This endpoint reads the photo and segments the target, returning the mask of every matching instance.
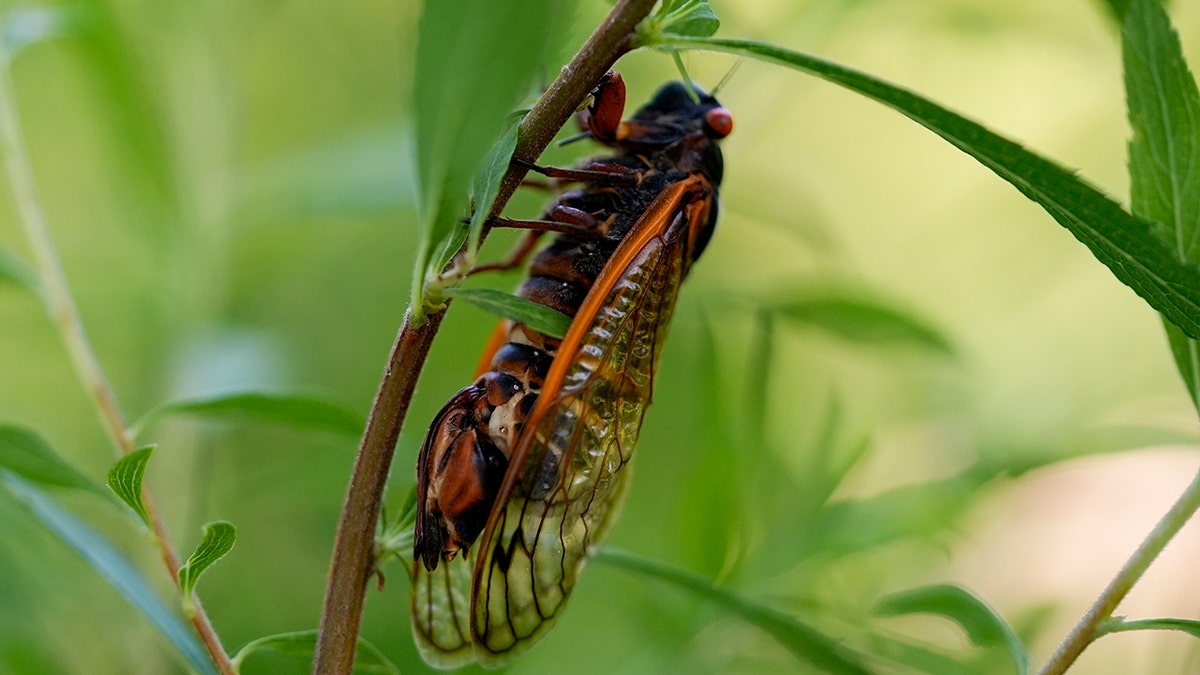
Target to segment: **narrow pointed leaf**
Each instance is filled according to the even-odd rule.
[[[859,72],[809,55],[750,40],[734,39],[664,38],[652,47],[668,50],[702,49],[743,55],[803,70],[883,103],[921,124],[980,162],[1039,205],[1086,246],[1118,278],[1190,337],[1200,337],[1200,266],[1179,261],[1168,246],[1154,234],[1152,224],[1123,210],[1120,205],[1068,170],[912,92]]]
[[[568,330],[571,319],[563,313],[521,297],[493,289],[465,289],[459,288],[450,290],[446,293],[451,297],[468,302],[494,315],[523,323],[538,331],[556,338],[562,338]]]
[[[0,248],[0,286],[7,284],[15,284],[26,288],[40,294],[40,285],[36,271],[7,248]]]
[[[142,485],[147,463],[156,446],[148,445],[130,453],[116,462],[110,470],[108,476],[108,486],[118,497],[135,511],[143,523],[149,526],[147,513],[142,497]]]
[[[667,582],[713,602],[733,614],[769,633],[798,658],[825,672],[841,674],[856,675],[871,673],[860,656],[836,639],[790,616],[763,604],[755,602],[714,584],[709,580],[694,573],[609,547],[602,550],[595,559],[601,562],[642,574]]]
[[[250,419],[300,428],[357,436],[362,433],[366,421],[359,413],[325,399],[311,395],[248,391],[241,391],[211,396],[186,399],[165,404],[148,412],[130,428],[136,437],[150,426],[164,417],[172,415],[190,415],[212,420]]]
[[[791,321],[822,329],[847,340],[872,344],[910,345],[943,355],[952,355],[955,351],[949,340],[926,321],[863,293],[831,290],[782,299],[765,308]]]
[[[179,580],[185,607],[190,610],[193,595],[196,585],[203,574],[211,565],[225,556],[233,547],[236,540],[236,529],[233,524],[227,521],[215,521],[204,526],[202,540],[179,570]]]
[[[232,659],[235,666],[240,669],[245,659],[255,653],[268,652],[310,658],[315,650],[318,634],[316,630],[307,630],[271,635],[256,639],[244,645]],[[359,636],[353,672],[358,673],[383,673],[389,675],[399,675],[400,671],[378,648],[363,638]]]
[[[1029,661],[1025,648],[1016,634],[1006,621],[984,602],[963,588],[951,585],[934,585],[894,594],[883,599],[875,611],[879,616],[896,616],[912,614],[932,614],[942,616],[960,625],[974,644],[981,647],[1005,646],[1020,675],[1028,673]]]
[[[1128,114],[1134,133],[1129,145],[1129,166],[1131,177],[1131,200],[1134,213],[1155,223],[1155,232],[1182,263],[1200,265],[1200,92],[1185,60],[1178,36],[1159,0],[1134,0],[1125,16],[1122,35]],[[1195,405],[1200,409],[1200,344],[1168,321],[1165,326],[1176,363]]]
[[[500,183],[508,169],[518,141],[519,120],[509,127],[494,144],[474,176],[472,189],[473,201],[473,211],[470,224],[468,264],[473,265],[481,242],[485,221],[498,195]],[[449,260],[442,260],[440,264],[444,265]]]
[[[1097,638],[1107,634],[1143,630],[1167,630],[1183,632],[1194,637],[1200,638],[1200,620],[1175,618],[1142,619],[1130,621],[1123,617],[1111,617],[1102,623],[1097,629]]]
[[[153,586],[135,566],[105,537],[58,505],[53,499],[33,486],[11,477],[3,477],[0,482],[27,510],[53,534],[89,564],[162,634],[194,672],[210,675],[215,675],[216,671],[207,653],[189,628],[156,593]]]
[[[6,469],[30,481],[44,485],[82,489],[108,496],[99,484],[81,472],[60,456],[46,440],[34,431],[20,427],[0,424],[0,468]]]

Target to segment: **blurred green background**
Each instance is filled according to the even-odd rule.
[[[632,490],[613,545],[703,574],[872,653],[901,638],[934,645],[973,664],[974,672],[1010,672],[1000,655],[971,647],[956,627],[934,618],[878,619],[869,612],[881,596],[928,583],[960,583],[984,597],[1026,636],[1035,661],[1042,661],[1195,472],[1195,453],[1166,441],[1195,435],[1195,414],[1175,372],[1157,316],[1049,217],[976,163],[900,116],[827,84],[777,68],[745,62],[720,97],[734,115],[717,236],[685,287],[640,446]],[[129,418],[174,397],[247,387],[315,391],[366,414],[407,302],[417,239],[410,95],[419,3],[263,0],[256,2],[111,0],[39,5],[4,3],[6,12],[41,7],[60,17],[63,36],[27,47],[12,64],[15,92],[42,200],[89,335]],[[1126,128],[1117,31],[1100,1],[785,0],[714,2],[725,36],[753,37],[824,56],[909,87],[1063,163],[1127,203]],[[163,422],[149,436],[160,445],[147,476],[180,550],[191,550],[205,521],[228,518],[239,527],[238,544],[200,585],[204,604],[230,650],[261,635],[316,627],[333,535],[358,439],[182,420]],[[0,498],[0,673],[165,673],[183,670],[165,641],[87,566],[7,497]],[[597,562],[588,569],[559,625],[511,670],[542,673],[585,661],[591,672],[807,672],[768,635],[677,589]],[[100,480],[115,457],[55,332],[32,293],[0,284],[0,421],[35,427],[76,465]],[[412,467],[427,421],[467,381],[494,319],[464,304],[451,310],[428,362],[393,468],[388,503],[398,507],[414,479]],[[1193,640],[1172,634],[1128,634],[1102,639],[1080,661],[1080,673],[1194,672],[1200,664]],[[1192,524],[1121,610],[1133,616],[1198,616],[1193,572],[1200,563],[1200,536]],[[408,633],[406,571],[393,562],[384,592],[370,591],[362,633],[407,672],[423,672]],[[63,502],[114,539],[171,597],[156,551],[118,512],[85,495],[60,493]],[[669,57],[637,52],[619,64],[635,105],[676,74]],[[1172,13],[1191,63],[1200,62],[1200,4],[1178,2]],[[30,259],[8,190],[0,191],[0,246]],[[581,2],[563,42],[564,60],[608,8],[597,0]],[[710,87],[733,65],[726,56],[688,55],[693,79]],[[264,655],[250,658],[243,672],[306,672],[307,659]],[[850,311],[846,297],[892,309],[895,322]],[[579,144],[547,153],[551,164],[593,151]],[[544,195],[514,199],[511,213],[536,213]],[[512,237],[490,239],[485,256],[502,256]],[[808,314],[765,311],[805,300]],[[517,277],[499,275],[482,283],[509,289]]]

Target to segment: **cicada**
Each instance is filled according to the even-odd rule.
[[[581,116],[587,135],[617,151],[570,169],[531,167],[567,187],[537,221],[500,220],[494,224],[529,228],[531,241],[544,230],[560,234],[534,257],[517,294],[573,317],[561,341],[515,322],[502,322],[484,357],[485,366],[474,382],[454,395],[433,420],[419,454],[411,620],[417,644],[428,663],[448,667],[475,660],[493,666],[509,661],[543,635],[559,616],[588,557],[609,535],[629,481],[631,461],[681,281],[711,239],[717,217],[717,190],[724,168],[718,142],[732,131],[732,117],[713,97],[676,83],[667,84],[630,119],[622,120],[626,90],[620,76],[610,72],[601,82]]]

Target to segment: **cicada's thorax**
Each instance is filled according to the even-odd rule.
[[[621,151],[613,156],[587,161],[579,169],[614,176],[612,183],[599,181],[562,193],[543,215],[541,220],[571,224],[587,234],[560,234],[534,257],[516,294],[575,318],[588,293],[624,237],[636,227],[644,212],[666,188],[692,174],[701,173],[715,189],[722,176],[721,154],[714,140],[727,134],[729,129],[714,129],[707,112],[721,109],[711,96],[696,103],[679,83],[668,85],[632,119],[620,123],[620,107],[613,113],[615,95],[623,106],[623,87],[617,79],[618,93],[598,87],[587,123],[596,139]],[[453,397],[433,420],[418,460],[418,520],[414,551],[428,570],[468,549],[484,528],[514,448],[533,409],[560,342],[523,324],[508,322],[504,344],[494,353],[487,371]],[[702,228],[691,235],[684,259],[685,271],[708,243],[716,216],[715,198],[708,201]]]

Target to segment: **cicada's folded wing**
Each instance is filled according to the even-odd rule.
[[[473,583],[472,629],[479,660],[486,665],[499,665],[513,659],[554,623],[572,590],[588,555],[604,542],[618,510],[631,472],[627,469],[650,397],[656,363],[686,267],[685,249],[696,218],[707,218],[711,187],[696,177],[676,183],[659,195],[633,232],[621,243],[593,287],[567,333],[516,448],[488,524],[478,544]]]
[[[471,577],[475,562],[459,555],[455,560],[444,561],[432,572],[426,570],[420,560],[415,561],[413,568],[412,599],[412,626],[416,645],[426,663],[439,668],[452,668],[465,665],[476,660],[470,628]]]

